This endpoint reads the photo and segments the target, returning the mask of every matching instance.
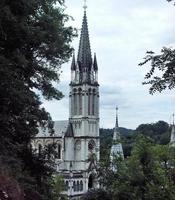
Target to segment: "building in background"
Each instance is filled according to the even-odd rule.
[[[118,106],[116,109],[116,121],[114,130],[113,137],[112,145],[110,155],[111,166],[114,171],[118,170],[117,169],[116,164],[115,166],[114,160],[118,158],[124,159],[123,149],[122,147],[120,134],[119,130],[118,119]]]

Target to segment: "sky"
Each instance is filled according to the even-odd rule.
[[[139,125],[143,123],[153,123],[160,120],[167,121],[169,124],[172,120],[172,113],[175,112],[175,96],[174,92],[169,90],[151,95],[149,93],[149,86],[141,85],[144,80],[144,75],[150,70],[149,66],[139,67],[138,64],[143,61],[147,50],[151,50],[159,53],[163,46],[170,47],[175,47],[175,25],[174,21],[175,9],[173,3],[169,3],[165,0],[112,0],[108,1],[104,0],[87,0],[87,14],[92,56],[96,51],[99,70],[100,98],[100,128],[113,128],[115,124],[116,106],[119,106],[119,126],[134,129]],[[62,66],[62,73],[60,77],[60,82],[57,88],[61,90],[65,96],[61,101],[44,101],[43,105],[50,114],[54,120],[66,120],[69,116],[69,100],[68,95],[69,91],[71,58],[70,61]],[[66,10],[64,11],[75,19],[68,24],[80,30],[81,29],[83,13],[83,0],[65,0]],[[71,45],[75,48],[75,55],[78,51],[79,37],[76,37]]]

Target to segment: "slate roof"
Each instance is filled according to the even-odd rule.
[[[51,135],[48,130],[49,129],[44,129],[40,127],[39,129],[39,133],[35,136],[38,137],[63,137],[61,136],[65,135],[66,132],[68,128],[69,122],[68,120],[64,120],[62,121],[54,121],[54,128],[55,132],[54,135]]]
[[[80,71],[84,69],[85,68],[89,70],[90,72],[92,65],[92,60],[90,44],[88,28],[87,20],[86,11],[84,11],[84,14],[82,26],[80,39],[78,55],[77,61],[79,65]]]
[[[66,133],[65,132],[65,137],[74,137],[73,128],[72,123],[69,123]]]

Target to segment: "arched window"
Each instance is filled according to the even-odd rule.
[[[58,152],[57,151],[58,155],[57,158],[60,159],[61,159],[61,144],[58,144],[58,150],[57,148]]]
[[[81,150],[80,152],[81,148],[81,141],[80,140],[76,140],[75,143],[75,159],[76,161],[80,161],[81,159]]]
[[[77,191],[80,191],[80,184],[78,180],[77,183]]]
[[[91,115],[91,89],[89,89],[88,92],[88,115]]]
[[[65,186],[66,188],[64,189],[68,190],[69,188],[69,182],[67,181],[65,182]]]
[[[76,184],[74,180],[73,185],[74,193],[76,190]]]
[[[77,115],[77,104],[78,98],[77,91],[78,90],[74,89],[74,105],[73,103],[74,109],[74,115]]]
[[[88,143],[88,149],[89,151],[93,151],[96,145],[95,141],[94,140],[90,140]]]
[[[83,191],[83,181],[81,179],[80,184],[80,191]]]
[[[48,142],[47,144],[46,142],[46,146],[47,156],[48,160],[52,159],[53,157],[53,152],[54,148],[53,150],[53,144]]]
[[[79,89],[78,95],[79,99],[79,110],[78,108],[79,112],[79,115],[82,115],[82,89],[80,87]]]
[[[42,145],[40,144],[38,144],[38,154],[41,155],[42,151]]]
[[[96,92],[94,88],[92,96],[92,115],[95,115],[95,102],[96,98],[95,93]]]

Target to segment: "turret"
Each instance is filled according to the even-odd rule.
[[[76,67],[75,58],[75,54],[73,54],[72,62],[71,67],[71,82],[74,82],[75,80],[75,75]]]
[[[95,82],[98,82],[98,66],[97,62],[96,53],[94,53],[94,58],[93,67],[95,75]]]

